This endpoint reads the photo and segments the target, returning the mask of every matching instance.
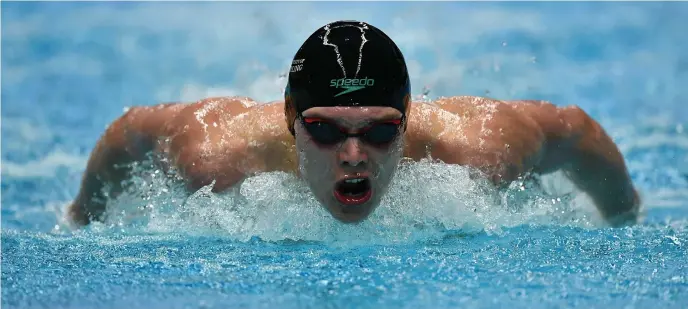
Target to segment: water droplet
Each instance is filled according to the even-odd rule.
[[[681,243],[678,238],[679,237],[673,236],[668,235],[670,236],[665,236],[665,238],[667,238],[671,240],[675,245],[679,245],[680,247]]]

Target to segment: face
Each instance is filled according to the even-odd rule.
[[[302,117],[297,117],[294,127],[300,174],[306,180],[317,199],[336,219],[348,223],[360,222],[369,216],[378,205],[382,197],[386,192],[402,155],[403,145],[403,128],[400,122],[402,115],[398,110],[390,107],[314,107],[303,112]]]

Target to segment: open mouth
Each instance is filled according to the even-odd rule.
[[[364,178],[354,178],[343,180],[337,183],[334,192],[335,198],[341,203],[347,205],[358,205],[366,202],[372,197],[372,192],[369,179],[366,177]]]

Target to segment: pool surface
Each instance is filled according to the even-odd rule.
[[[688,39],[688,3],[605,3],[581,2],[521,3],[413,2],[391,3],[239,2],[2,3],[2,279],[1,308],[591,308],[688,308]],[[578,104],[605,127],[623,152],[632,177],[644,200],[642,222],[632,227],[609,228],[602,224],[588,198],[557,173],[498,192],[470,179],[465,168],[427,161],[402,166],[380,208],[365,222],[355,226],[336,223],[314,200],[303,183],[286,174],[270,173],[251,178],[233,192],[217,196],[202,189],[188,197],[159,173],[143,167],[133,190],[113,202],[109,220],[72,233],[60,221],[67,203],[75,196],[88,155],[105,127],[128,107],[220,95],[246,95],[262,102],[279,99],[286,81],[283,76],[297,48],[310,33],[327,22],[342,19],[362,19],[384,30],[400,45],[409,65],[415,96],[429,88],[428,98],[455,95],[481,95],[504,99],[546,99],[558,105]]]

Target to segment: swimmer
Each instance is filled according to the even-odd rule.
[[[306,40],[294,56],[283,100],[259,104],[248,97],[215,97],[187,103],[169,103],[131,108],[108,127],[97,143],[88,161],[79,192],[67,212],[67,219],[78,227],[103,218],[108,200],[124,191],[122,181],[131,176],[127,165],[145,160],[152,153],[160,169],[173,169],[184,182],[189,194],[211,184],[213,192],[222,192],[259,173],[277,171],[293,173],[304,180],[321,205],[336,219],[345,223],[363,222],[376,208],[387,190],[402,159],[416,161],[427,158],[468,167],[497,186],[504,186],[524,175],[563,171],[575,185],[590,196],[603,218],[613,226],[633,224],[637,219],[640,200],[630,178],[620,151],[600,125],[577,106],[561,107],[542,101],[505,101],[481,97],[461,96],[440,98],[430,104],[411,101],[409,76],[403,55],[394,42],[379,29],[365,22],[353,21],[337,21],[321,27]]]

